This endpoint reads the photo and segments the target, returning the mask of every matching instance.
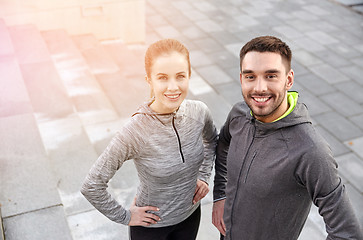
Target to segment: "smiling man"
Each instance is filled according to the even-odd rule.
[[[328,235],[326,239],[363,239],[362,231],[350,203],[344,186],[337,172],[337,166],[329,146],[313,127],[306,106],[298,101],[298,92],[288,92],[294,83],[294,73],[291,67],[291,49],[277,37],[265,36],[253,39],[240,50],[240,64],[241,68],[240,79],[244,101],[236,104],[232,109],[220,133],[218,141],[214,190],[213,223],[227,240],[272,240],[293,240],[298,238],[308,215],[312,202],[316,205],[325,222]]]

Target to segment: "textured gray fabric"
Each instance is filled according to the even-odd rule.
[[[133,159],[137,170],[140,183],[137,193],[136,206],[156,206],[161,210],[154,213],[162,219],[149,227],[157,227],[174,225],[184,220],[192,214],[199,204],[192,204],[197,178],[208,183],[213,165],[217,138],[217,133],[207,106],[203,102],[188,100],[184,100],[179,109],[171,114],[157,114],[151,110],[148,103],[144,104],[130,120],[116,135],[91,169],[82,187],[81,192],[90,202],[93,206],[110,219],[118,223],[128,224],[131,216],[129,211],[119,204],[107,191],[107,183],[126,160]]]

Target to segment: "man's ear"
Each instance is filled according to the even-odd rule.
[[[291,89],[293,85],[294,81],[294,71],[291,69],[287,75],[287,82],[286,86],[287,90]]]
[[[242,84],[242,75],[241,71],[239,75],[240,77],[240,84]]]

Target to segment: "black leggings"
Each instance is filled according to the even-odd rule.
[[[164,227],[160,227],[152,228],[140,226],[130,226],[130,239],[133,240],[195,240],[197,235],[200,222],[201,212],[200,205],[194,212],[194,213],[185,220],[175,225]]]

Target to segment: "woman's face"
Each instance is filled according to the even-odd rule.
[[[189,67],[188,62],[185,56],[177,52],[172,52],[167,54],[161,55],[154,60],[151,70],[150,78],[146,78],[156,99],[150,106],[155,112],[160,113],[171,113],[177,110],[183,101],[186,97],[188,91],[189,83]]]

